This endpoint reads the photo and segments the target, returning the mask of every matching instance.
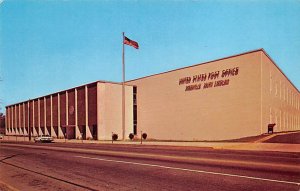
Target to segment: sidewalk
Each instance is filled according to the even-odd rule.
[[[257,143],[268,142],[268,140],[269,140],[275,137],[279,137],[284,135],[284,136],[288,135],[299,134],[299,131],[294,131],[290,132],[281,132],[269,134],[264,134],[264,137],[261,138],[253,142]]]
[[[300,153],[300,144],[295,144],[273,143],[262,143],[254,142],[256,143],[234,142],[183,142],[151,141],[143,141],[142,145],[161,146],[171,146],[194,147],[205,148],[218,149],[239,150],[258,151],[262,151],[285,152],[289,152]],[[54,142],[60,143],[64,143],[64,142],[68,143],[87,144],[112,144],[112,141],[106,141],[84,140],[72,140],[58,139],[54,139]],[[28,137],[21,137],[9,136],[5,136],[3,140],[5,141],[22,142],[28,142]],[[114,141],[113,144],[120,145],[141,145],[140,141]]]

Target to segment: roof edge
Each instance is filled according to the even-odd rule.
[[[72,90],[73,89],[79,88],[93,84],[100,83],[105,83],[121,85],[123,84],[120,82],[116,82],[100,80],[96,80],[98,81],[89,82],[91,83],[86,83],[81,85],[66,89],[58,91],[56,91],[52,93],[41,96],[35,97],[31,99],[26,100],[11,104],[5,106],[5,108],[16,105],[28,102],[30,100],[34,100],[39,99],[41,98],[50,96],[56,94],[61,93]],[[127,86],[133,86],[135,85],[124,84]]]
[[[283,75],[291,84],[298,92],[299,94],[300,92],[299,90],[293,83],[285,74],[276,63],[271,57],[272,56],[269,56],[267,52],[263,49],[261,49],[262,51],[270,60],[275,66]]]
[[[171,70],[164,72],[159,73],[146,76],[138,78],[131,80],[125,81],[127,82],[125,83],[130,82],[146,78],[151,77],[158,75],[164,74],[172,72],[179,70],[185,69],[197,66],[204,64],[206,64],[218,61],[227,59],[240,56],[243,55],[252,53],[261,51],[265,52],[263,48],[258,48],[260,49],[257,49],[241,53],[225,57],[213,60],[211,60],[204,62],[196,64],[189,66],[184,67]]]

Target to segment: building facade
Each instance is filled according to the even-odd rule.
[[[78,139],[110,140],[112,133],[118,134],[119,138],[123,138],[122,115],[122,101],[120,98],[122,93],[122,85],[118,83],[107,82],[103,81],[96,82],[62,91],[48,95],[12,105],[6,107],[7,122],[6,127],[6,135],[29,135],[29,129],[32,136],[44,135],[44,134],[59,138]],[[125,131],[127,134],[133,132],[133,92],[136,88],[132,86],[125,86],[125,104],[127,111],[125,114]]]
[[[84,138],[92,138],[100,140],[110,139],[112,132],[128,137],[129,133],[133,133],[137,135],[142,131],[147,133],[149,139],[162,140],[200,141],[205,140],[224,140],[259,135],[267,132],[269,124],[275,124],[274,128],[275,132],[300,130],[300,96],[299,91],[284,74],[263,49],[244,53],[196,65],[149,76],[126,82],[125,109],[125,132],[122,128],[122,85],[117,83],[97,82],[35,99],[29,102],[24,102],[12,105],[6,107],[7,124],[6,129],[6,134],[28,134],[28,126],[33,127],[33,135],[48,134],[59,137],[65,134],[69,138],[76,138],[82,133]]]
[[[259,135],[267,132],[268,124],[276,124],[273,131],[289,131],[300,130],[300,99],[299,92],[267,54],[263,49],[257,50],[212,61],[205,63],[137,79],[126,83],[137,86],[138,90],[137,108],[138,114],[138,127],[143,131],[148,132],[149,137],[161,140],[216,140],[235,139],[243,137]]]

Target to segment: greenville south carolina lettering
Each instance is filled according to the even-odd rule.
[[[206,73],[196,74],[198,75],[184,77],[179,79],[179,85],[186,85],[185,90],[186,91],[205,89],[216,87],[225,86],[229,85],[230,80],[227,78],[238,75],[239,71],[239,67],[233,67],[235,68],[231,68],[223,70],[222,70]],[[228,79],[223,79],[226,78]]]

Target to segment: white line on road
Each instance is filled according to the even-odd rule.
[[[74,157],[87,159],[103,161],[110,162],[119,163],[136,165],[143,166],[155,167],[159,168],[184,171],[190,172],[201,173],[217,175],[224,176],[235,177],[248,179],[264,181],[280,183],[296,185],[298,185],[299,187],[300,183],[299,182],[295,182],[279,180],[263,178],[248,176],[239,175],[233,174],[223,173],[207,171],[190,169],[174,167],[158,165],[154,164],[140,163],[136,162],[124,161],[107,159],[90,157],[80,156],[74,156]]]

